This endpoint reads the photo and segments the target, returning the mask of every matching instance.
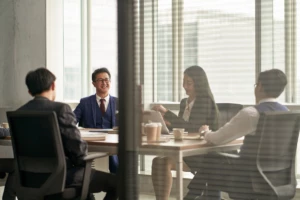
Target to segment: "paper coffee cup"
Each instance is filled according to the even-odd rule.
[[[149,123],[151,124],[146,124],[145,127],[145,129],[147,137],[147,141],[150,142],[156,141],[157,136],[157,132],[158,126],[156,123]]]
[[[9,128],[9,124],[7,123],[2,123],[2,127],[8,129]]]
[[[174,141],[175,140],[183,140],[184,129],[180,128],[173,128]]]

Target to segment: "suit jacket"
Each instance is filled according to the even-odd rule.
[[[67,170],[67,174],[66,185],[81,185],[82,183],[83,173],[85,162],[83,159],[87,154],[87,144],[85,141],[81,140],[81,136],[79,131],[76,126],[76,119],[69,105],[63,103],[51,101],[47,98],[38,96],[32,100],[27,103],[18,109],[19,110],[45,111],[55,111],[56,113],[64,149],[65,154],[66,158]]]
[[[211,130],[216,130],[218,127],[218,112],[217,108],[215,104],[210,98],[206,97],[197,97],[192,108],[188,122],[183,120],[183,114],[186,106],[186,102],[187,98],[182,99],[180,103],[180,110],[178,116],[173,113],[170,111],[166,112],[163,118],[171,123],[171,127],[169,127],[170,129],[175,128],[184,128],[186,131],[191,132],[198,132],[199,128],[203,125],[209,125]]]
[[[96,100],[96,95],[92,95],[81,99],[80,102],[74,111],[77,121],[78,122],[80,126],[82,126],[86,128],[96,128],[96,110],[100,108],[99,107]],[[112,128],[113,126],[117,126],[116,121],[116,111],[118,108],[118,100],[116,97],[110,96],[109,103],[112,107]]]

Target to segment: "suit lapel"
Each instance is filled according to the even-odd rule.
[[[98,109],[98,105],[96,101],[96,95],[92,95],[94,96],[91,96],[90,101],[91,101],[92,109],[92,113],[93,119],[94,127],[96,127],[96,109]]]
[[[200,99],[198,98],[200,97],[196,98],[193,106],[191,110],[190,117],[189,118],[189,122],[191,118],[198,117],[197,115],[199,115],[199,108],[198,110]]]

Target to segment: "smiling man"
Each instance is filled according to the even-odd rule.
[[[89,128],[108,129],[112,128],[117,125],[116,122],[116,114],[118,103],[118,98],[109,95],[109,91],[111,83],[111,74],[107,68],[99,68],[94,71],[92,75],[92,83],[96,90],[96,94],[86,97],[81,99],[80,102],[74,111],[77,121],[79,125],[85,128]],[[118,156],[109,156],[109,168],[111,173],[116,173],[118,165]]]

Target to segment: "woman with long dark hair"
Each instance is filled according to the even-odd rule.
[[[183,86],[188,97],[181,100],[180,105],[180,110],[178,116],[161,105],[155,105],[152,109],[160,112],[163,116],[167,126],[172,130],[172,128],[183,128],[187,131],[196,133],[202,125],[208,125],[212,130],[216,130],[218,127],[218,109],[213,97],[205,71],[200,66],[191,66],[184,71]],[[157,200],[168,200],[172,184],[172,178],[171,169],[175,168],[174,160],[168,157],[157,157],[153,159],[152,166],[152,180]],[[184,169],[189,168],[184,165]]]

